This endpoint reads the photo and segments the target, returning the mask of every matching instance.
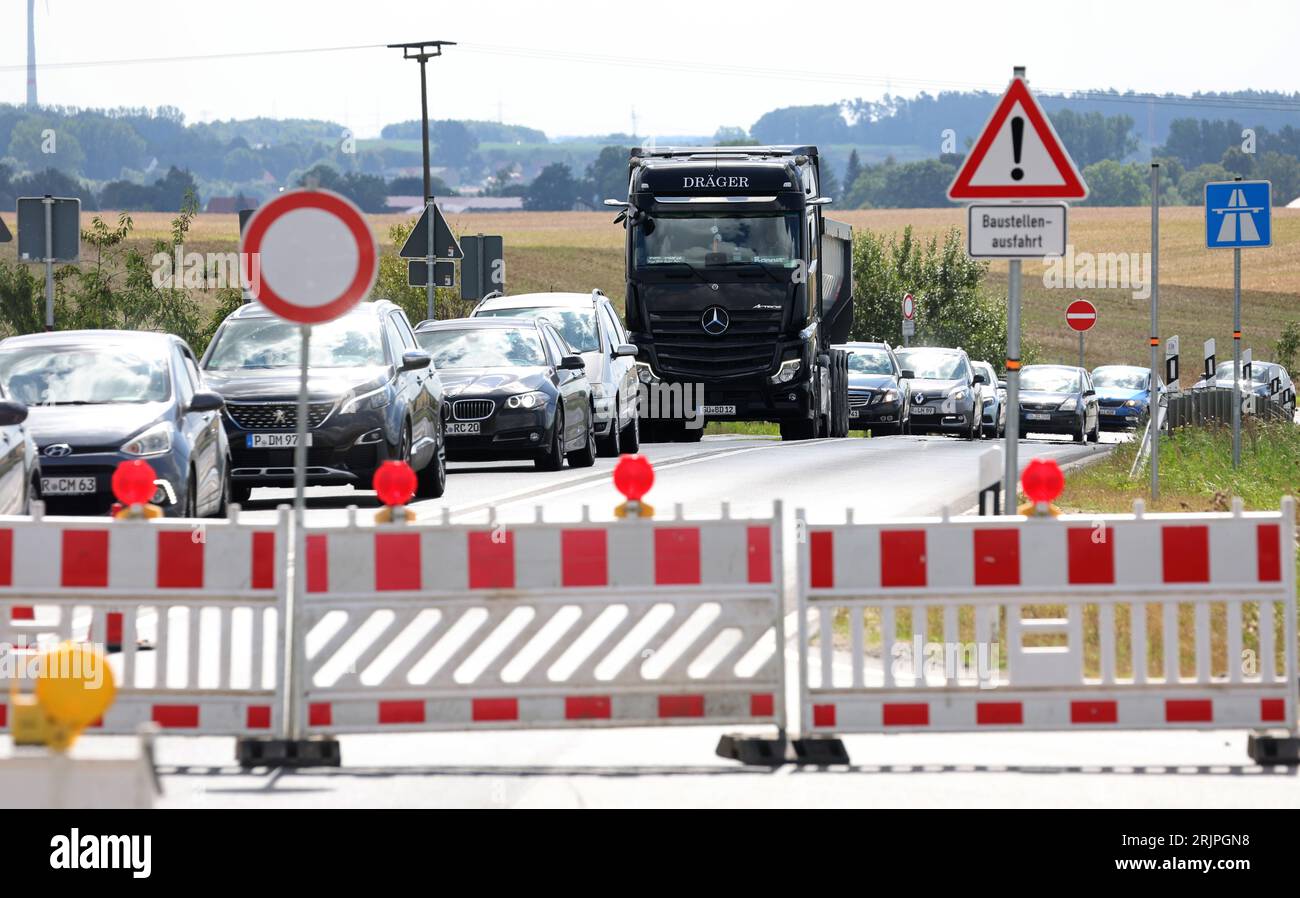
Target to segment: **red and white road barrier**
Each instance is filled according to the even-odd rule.
[[[30,692],[33,684],[21,682],[38,648],[45,643],[71,639],[104,644],[119,689],[114,704],[90,733],[134,733],[141,723],[152,721],[170,733],[203,735],[272,732],[282,717],[281,675],[288,517],[283,511],[277,524],[244,524],[235,517],[215,520],[114,520],[107,518],[0,518],[0,662],[6,669],[0,677],[18,676],[20,691]],[[7,687],[0,697],[0,729],[8,728]]]
[[[308,527],[301,632],[305,633],[302,670],[305,731],[309,734],[386,731],[698,724],[785,724],[779,514],[772,519],[653,520],[505,525],[393,524]]]
[[[1086,516],[925,519],[820,526],[800,521],[799,617],[801,730],[805,736],[877,732],[1077,729],[1278,728],[1296,732],[1297,709],[1294,505],[1288,497],[1280,513],[1156,515]]]

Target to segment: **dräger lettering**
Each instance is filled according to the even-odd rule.
[[[51,869],[130,869],[134,878],[149,878],[151,871],[151,835],[140,836],[80,835],[78,828],[73,828],[68,836],[59,835],[52,838],[50,844],[53,849],[50,858]]]
[[[684,176],[683,181],[683,188],[744,188],[749,186],[748,177],[742,176],[710,176]]]

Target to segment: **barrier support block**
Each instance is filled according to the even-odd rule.
[[[835,737],[812,736],[793,740],[792,743],[797,764],[813,766],[846,765],[850,763],[850,759],[842,740]]]
[[[241,768],[265,767],[272,769],[284,768],[341,767],[341,753],[338,740],[333,737],[316,737],[298,740],[254,737],[240,737],[236,743],[236,760]]]
[[[1283,736],[1257,734],[1251,733],[1248,738],[1248,752],[1251,759],[1261,765],[1285,765],[1289,766],[1300,765],[1300,736],[1289,735]]]
[[[716,749],[717,756],[738,762],[747,766],[760,766],[777,767],[787,763],[787,740],[783,734],[774,738],[759,737],[733,733],[722,735]]]

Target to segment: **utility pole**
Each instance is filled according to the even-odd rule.
[[[428,95],[426,65],[430,58],[441,57],[443,46],[455,46],[456,42],[434,40],[394,44],[387,47],[403,49],[403,58],[418,60],[420,68],[422,119],[423,184],[425,206],[425,215],[428,222],[428,241],[426,263],[427,268],[426,285],[427,312],[428,318],[436,318],[435,301],[435,286],[433,274],[436,259],[434,251],[434,200],[431,189]]]

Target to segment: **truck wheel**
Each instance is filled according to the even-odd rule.
[[[816,419],[780,422],[780,433],[782,441],[793,441],[813,439],[816,435],[817,425]]]

